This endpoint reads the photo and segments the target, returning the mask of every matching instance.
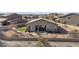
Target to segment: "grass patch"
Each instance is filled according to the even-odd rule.
[[[28,31],[26,27],[19,27],[18,26],[17,31],[23,32],[27,32]]]

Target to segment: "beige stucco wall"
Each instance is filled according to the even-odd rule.
[[[30,25],[30,29],[31,31],[35,31],[35,25],[40,25],[45,26],[46,24],[46,30],[49,31],[56,31],[57,29],[57,25],[50,22],[49,22],[42,20],[38,20],[40,21],[33,22],[29,24],[26,25],[28,29]]]

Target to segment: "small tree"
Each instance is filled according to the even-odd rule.
[[[79,24],[75,25],[78,26],[79,26]]]
[[[50,47],[50,44],[48,43],[48,39],[45,39],[40,36],[37,40],[38,40],[38,46],[43,47],[43,46],[48,47]]]
[[[48,17],[48,19],[53,20],[54,19],[54,15],[49,14]]]

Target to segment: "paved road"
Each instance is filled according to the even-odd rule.
[[[38,41],[8,41],[0,40],[0,47],[18,47],[16,46],[21,47],[37,47],[38,45]],[[79,47],[79,42],[59,42],[49,41],[48,44],[49,42],[50,46],[55,47]],[[49,45],[45,46],[48,47],[48,46]]]

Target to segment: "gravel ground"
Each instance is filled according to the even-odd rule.
[[[0,47],[38,47],[38,41],[6,41],[0,40]],[[50,44],[50,46],[55,47],[79,47],[79,42],[57,42],[52,41],[48,42]]]

